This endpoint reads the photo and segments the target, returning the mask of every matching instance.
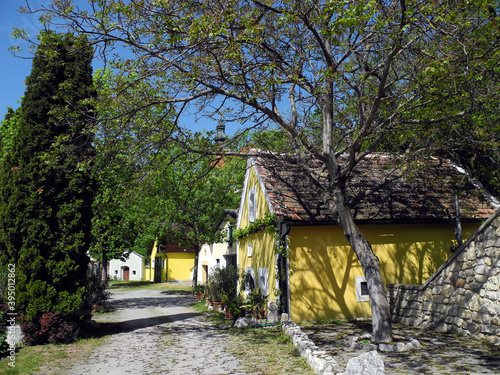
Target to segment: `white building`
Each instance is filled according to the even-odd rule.
[[[135,252],[130,252],[128,258],[124,261],[120,259],[114,259],[110,261],[108,269],[109,275],[110,280],[135,281],[139,281],[146,280],[145,257]]]
[[[199,283],[206,283],[209,273],[215,268],[224,268],[230,264],[236,266],[236,243],[232,241],[232,231],[236,224],[237,214],[237,210],[226,209],[224,212],[224,219],[220,220],[216,225],[218,231],[222,232],[225,236],[225,241],[220,243],[208,244],[203,245],[200,251],[198,259],[198,272],[197,279]]]

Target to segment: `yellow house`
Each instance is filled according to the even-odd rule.
[[[256,155],[248,160],[237,225],[237,265],[252,275],[254,287],[260,286],[294,321],[371,317],[371,309],[362,267],[336,221],[335,213],[328,208],[309,185],[307,177],[301,169],[280,159]],[[355,219],[363,234],[371,244],[380,261],[382,275],[386,284],[401,283],[413,284],[424,283],[451,254],[451,248],[456,246],[455,194],[459,196],[461,230],[464,237],[471,235],[482,221],[494,212],[495,206],[471,183],[461,186],[459,192],[451,190],[442,179],[467,178],[450,163],[438,161],[427,171],[414,173],[411,179],[405,179],[404,172],[392,173],[392,178],[379,189],[374,188],[387,172],[387,160],[381,154],[373,154],[360,164],[349,192],[350,199],[362,196],[354,210]],[[371,190],[373,194],[362,194]]]
[[[148,272],[148,280],[156,282],[183,280],[191,280],[195,259],[195,250],[182,248],[177,244],[161,244],[155,242],[150,256],[151,262],[150,266],[147,270]]]

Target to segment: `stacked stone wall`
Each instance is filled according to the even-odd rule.
[[[416,327],[444,332],[459,333],[481,339],[486,339],[491,342],[500,343],[500,209],[491,218],[487,220],[465,244],[458,248],[449,260],[423,285],[406,285],[396,284],[387,286],[393,321]]]

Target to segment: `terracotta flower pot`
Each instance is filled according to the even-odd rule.
[[[220,310],[221,304],[220,302],[213,301],[213,305],[214,309]]]

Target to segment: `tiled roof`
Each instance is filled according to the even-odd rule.
[[[495,211],[495,207],[485,196],[483,191],[469,181],[466,174],[462,173],[449,162],[432,159],[428,161],[429,167],[424,170],[413,171],[406,169],[393,170],[390,165],[391,157],[385,154],[372,154],[367,157],[357,166],[350,179],[347,186],[348,197],[350,202],[361,193],[373,190],[372,194],[367,195],[354,206],[355,219],[359,221],[429,221],[448,220],[450,216],[455,218],[455,195],[459,196],[461,215],[462,220],[483,219],[488,217]],[[278,157],[272,158],[256,154],[253,159],[274,211],[278,218],[295,221],[322,222],[336,221],[336,214],[325,204],[320,195],[311,187],[306,172],[297,165],[289,163]],[[327,177],[324,173],[320,178],[321,188],[328,192]],[[386,183],[377,190],[378,186],[388,175],[392,171]],[[312,162],[308,164],[318,167],[319,162]]]
[[[160,247],[160,252],[169,253],[192,253],[196,252],[195,249],[186,249],[182,247],[180,247],[178,243],[170,243],[166,244],[161,244]]]

